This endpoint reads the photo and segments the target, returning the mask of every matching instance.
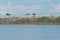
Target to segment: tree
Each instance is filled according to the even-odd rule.
[[[33,15],[32,20],[34,23],[36,19],[35,16],[37,14],[33,13],[32,15]]]
[[[34,12],[32,15],[36,15]]]
[[[10,18],[10,14],[8,13],[5,14],[8,16],[9,16],[8,23],[11,23],[9,22]]]
[[[10,16],[10,14],[8,13],[5,14],[8,16]]]

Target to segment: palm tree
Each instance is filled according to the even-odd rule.
[[[36,14],[35,13],[31,14],[33,15],[33,19],[34,19]]]
[[[10,15],[12,14],[6,13],[7,16],[9,16],[9,20],[8,21],[10,20]]]
[[[8,15],[10,20],[10,15],[12,14],[6,13],[7,17]]]
[[[8,16],[10,16],[10,14],[8,13],[5,14]]]
[[[32,21],[34,22],[36,18],[35,17],[36,14],[34,13],[31,15],[33,15],[32,19],[33,17]]]
[[[32,15],[36,15],[34,12]]]

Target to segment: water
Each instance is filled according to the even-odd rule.
[[[0,40],[60,40],[60,25],[0,25]]]

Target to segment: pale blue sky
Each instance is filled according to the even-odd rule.
[[[8,12],[12,15],[24,15],[28,13],[33,14],[31,13],[36,13],[38,15],[57,15],[55,14],[60,15],[60,0],[0,0],[0,13],[1,15],[5,15],[6,13],[7,12]]]

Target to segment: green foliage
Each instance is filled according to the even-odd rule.
[[[60,17],[52,17],[54,16],[50,17],[44,17],[46,16],[35,18],[35,15],[33,20],[33,18],[30,18],[26,17],[28,18],[24,17],[26,18],[21,18],[17,17],[16,19],[15,16],[12,20],[12,18],[8,19],[10,18],[0,18],[0,22],[3,23],[40,23],[40,22],[44,23],[42,22],[47,23],[60,23]]]

